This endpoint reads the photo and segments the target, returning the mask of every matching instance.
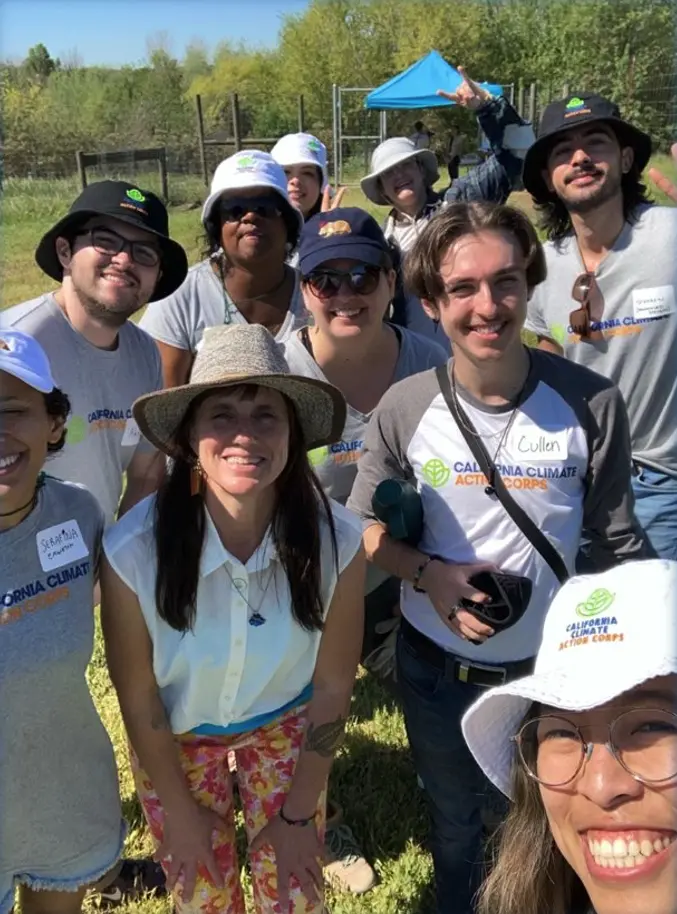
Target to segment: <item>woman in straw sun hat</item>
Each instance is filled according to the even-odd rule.
[[[334,442],[343,428],[346,410],[342,395],[328,383],[292,375],[273,337],[260,325],[208,329],[188,384],[139,399],[133,415],[147,438],[173,459],[167,481],[157,494],[136,506],[105,536],[102,617],[111,677],[117,690],[131,746],[136,785],[178,912],[226,911],[245,914],[235,843],[232,784],[226,757],[233,750],[248,839],[255,909],[259,914],[288,911],[318,914],[322,909],[322,849],[325,786],[334,753],[341,744],[360,650],[365,569],[358,524],[348,511],[325,497],[309,466],[307,450]]]
[[[675,914],[677,903],[677,562],[654,559],[625,563],[601,574],[573,578],[559,591],[549,611],[533,675],[487,691],[465,714],[462,725],[466,742],[485,774],[514,802],[501,831],[494,868],[482,890],[478,912],[488,914]]]

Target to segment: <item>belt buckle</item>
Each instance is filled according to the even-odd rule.
[[[468,683],[468,678],[470,669],[475,669],[493,674],[500,674],[502,678],[498,684],[502,685],[506,683],[507,679],[507,668],[498,666],[491,666],[467,660],[460,660],[458,678],[460,682]]]

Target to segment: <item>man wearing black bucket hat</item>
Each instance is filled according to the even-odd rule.
[[[652,153],[651,137],[623,119],[616,105],[597,95],[581,93],[550,104],[543,114],[538,138],[525,155],[523,183],[533,197],[548,236],[546,251],[548,277],[531,298],[526,328],[538,335],[540,345],[605,375],[619,387],[628,407],[634,467],[635,512],[656,551],[664,558],[677,559],[677,285],[677,208],[651,205],[641,178]],[[582,555],[582,569],[587,569],[586,555]]]
[[[185,250],[168,236],[168,212],[156,195],[121,181],[101,181],[86,187],[65,216],[44,235],[36,250],[36,261],[45,274],[61,283],[58,289],[11,308],[2,321],[35,337],[48,354],[59,387],[69,394],[73,409],[64,451],[50,461],[49,473],[86,486],[95,494],[110,522],[118,509],[125,472],[128,486],[119,509],[121,513],[157,487],[165,462],[141,435],[130,411],[135,398],[163,386],[159,354],[153,340],[128,319],[149,302],[169,295],[183,282],[188,268]]]

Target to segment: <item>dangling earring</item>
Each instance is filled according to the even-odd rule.
[[[204,473],[199,459],[192,466],[190,472],[190,489],[191,497],[199,496],[203,496],[206,489]]]

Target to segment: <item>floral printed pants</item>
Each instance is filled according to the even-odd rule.
[[[245,901],[239,874],[240,866],[236,852],[233,791],[233,776],[237,781],[249,843],[281,808],[291,783],[305,730],[305,708],[297,707],[285,713],[281,718],[256,730],[243,734],[211,736],[188,734],[176,736],[176,742],[182,767],[192,794],[199,803],[217,812],[227,824],[227,829],[214,832],[214,855],[223,875],[224,888],[215,886],[205,868],[200,867],[194,895],[189,903],[180,898],[181,881],[177,884],[174,901],[177,914],[245,914]],[[289,912],[282,912],[277,901],[277,870],[272,848],[266,846],[249,856],[256,914],[323,914],[323,904],[308,902],[295,879],[289,889],[292,901]],[[132,752],[132,765],[138,794],[156,846],[163,840],[164,811],[151,783]],[[323,841],[326,812],[326,797],[322,794],[316,819],[319,837]],[[229,772],[228,755],[233,752],[237,767],[235,776]],[[161,860],[163,868],[167,872],[167,860]]]

